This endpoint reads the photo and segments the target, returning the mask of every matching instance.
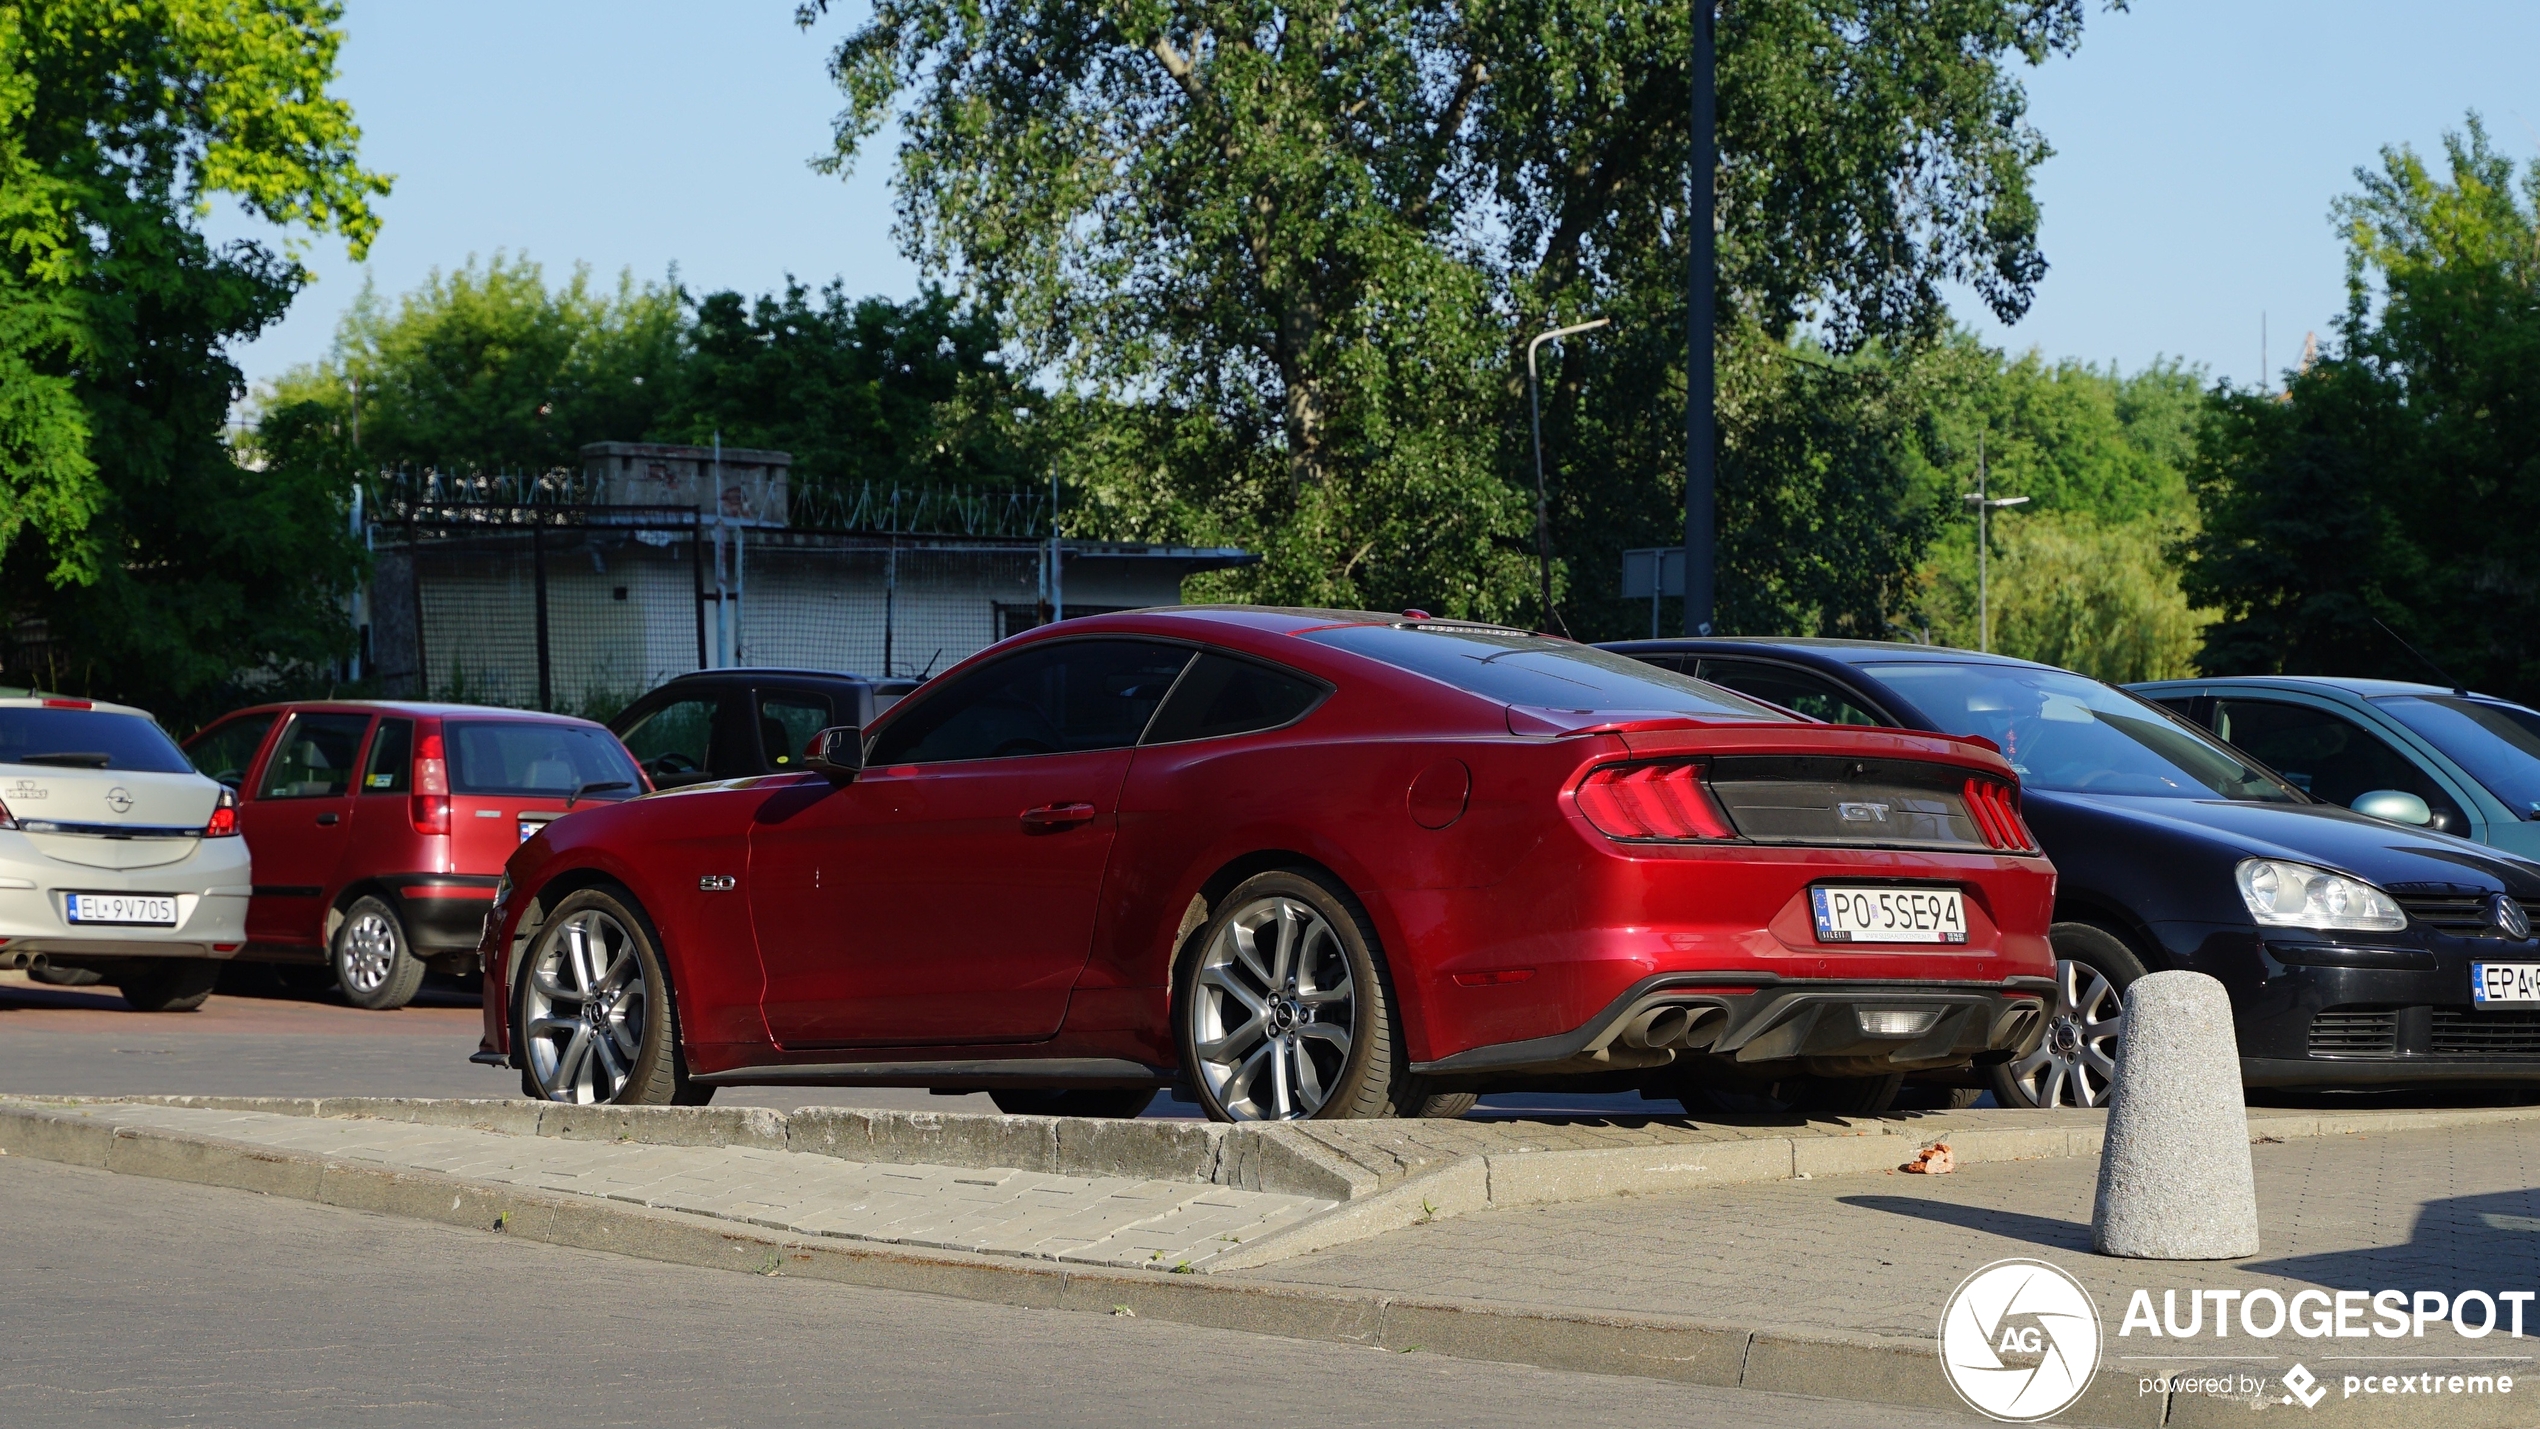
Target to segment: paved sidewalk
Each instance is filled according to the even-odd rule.
[[[869,1163],[750,1146],[690,1147],[559,1139],[360,1118],[337,1119],[125,1103],[66,1109],[73,1115],[351,1161],[713,1217],[796,1234],[1092,1264],[1175,1268],[1202,1266],[1215,1256],[1332,1207],[1331,1201],[1184,1182],[1056,1175],[1022,1170]]]
[[[2078,1158],[1966,1167],[1949,1176],[1854,1176],[1725,1187],[1688,1194],[1622,1196],[1564,1205],[1484,1210],[1252,1270],[1228,1272],[1230,1278],[1492,1301],[1555,1302],[1575,1307],[1672,1314],[1928,1340],[1949,1292],[1975,1268],[2006,1257],[2043,1258],[2080,1278],[2109,1317],[2110,1355],[2162,1349],[2140,1333],[2120,1342],[2116,1324],[2134,1288],[2178,1288],[2273,1289],[2288,1298],[2302,1289],[2513,1290],[2540,1288],[2540,1137],[2525,1123],[2471,1129],[2309,1138],[2253,1146],[2264,1250],[2243,1262],[2141,1262],[2099,1257],[2089,1249],[2097,1158]],[[2540,1305],[2533,1305],[2525,1341],[2446,1346],[2530,1361],[2540,1340]],[[2272,1344],[2199,1339],[2197,1347],[2282,1356],[2296,1339],[2289,1332]],[[2361,1346],[2432,1353],[2433,1341]]]

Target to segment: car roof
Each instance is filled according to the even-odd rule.
[[[2038,662],[1951,647],[1904,642],[1812,637],[1712,636],[1602,642],[1603,646],[1624,653],[1701,653],[1727,656],[1742,653],[1790,653],[1857,666],[1873,663],[1916,662],[1979,663],[2048,670],[2060,668]]]
[[[754,667],[726,667],[685,672],[666,679],[660,688],[675,684],[731,678],[753,678],[774,677],[805,680],[824,680],[853,683],[872,684],[892,682],[907,677],[875,677],[851,672],[794,667]]]
[[[239,709],[221,718],[254,713],[317,710],[339,710],[394,713],[422,716],[496,718],[538,722],[593,724],[598,723],[579,716],[544,711],[443,702],[375,699],[320,699],[276,702]]]
[[[2347,693],[2366,698],[2401,695],[2452,695],[2452,687],[2416,682],[2363,678],[2288,675],[2194,678],[2139,683],[2128,687],[2135,690],[2186,688],[2294,688]],[[2498,698],[2470,692],[2472,698],[2501,702]]]

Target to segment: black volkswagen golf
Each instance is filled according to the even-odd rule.
[[[2216,976],[2233,996],[2245,1081],[2252,1086],[2363,1086],[2423,1082],[2540,1086],[2540,950],[2522,904],[2540,896],[2540,865],[2450,836],[2386,822],[2315,800],[2194,726],[2123,690],[2050,666],[1957,650],[1877,642],[1724,638],[1620,642],[1607,647],[1824,720],[1948,732],[1991,740],[2023,775],[2024,813],[2056,867],[2059,1005],[2045,1040],[2033,1054],[1986,1069],[2004,1105],[2099,1105],[2106,1097],[2126,986],[2150,969],[2184,968]]]

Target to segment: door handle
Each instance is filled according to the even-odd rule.
[[[316,823],[320,825],[329,826],[337,824],[340,819],[340,814],[333,812],[317,814]]]
[[[1025,810],[1020,817],[1026,831],[1049,831],[1067,828],[1091,822],[1097,813],[1092,803],[1072,802],[1050,804]]]

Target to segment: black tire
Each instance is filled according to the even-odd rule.
[[[1130,1119],[1139,1116],[1158,1094],[1155,1089],[996,1089],[988,1093],[1001,1112],[1012,1115],[1064,1116],[1109,1119]]]
[[[1213,1120],[1360,1119],[1416,1115],[1429,1097],[1410,1074],[1393,1012],[1395,1000],[1371,925],[1356,899],[1325,875],[1304,870],[1274,870],[1246,880],[1215,902],[1209,920],[1176,963],[1173,1005],[1178,1048],[1203,1112]],[[1266,1007],[1251,1041],[1241,1040],[1249,1019],[1228,1027],[1226,1014],[1243,1006],[1223,985],[1227,978],[1250,983]],[[1256,933],[1283,921],[1292,926],[1296,945],[1287,953],[1243,961]],[[1346,1007],[1346,1050],[1335,1048],[1333,1034]],[[1233,1060],[1209,1061],[1200,1055],[1205,1044]],[[1297,1087],[1295,1096],[1260,1086],[1266,1076],[1276,1088]],[[1282,956],[1291,960],[1283,973],[1276,966]],[[1346,991],[1336,979],[1346,969]]]
[[[1414,1114],[1421,1119],[1459,1119],[1471,1111],[1478,1102],[1478,1092],[1433,1093],[1422,1100]]]
[[[630,896],[614,888],[580,890],[565,897],[548,916],[524,960],[513,995],[513,1036],[521,1057],[524,1094],[533,1099],[635,1105],[702,1105],[711,1101],[715,1088],[690,1080],[679,1040],[674,993],[653,927]],[[585,952],[582,960],[573,955],[577,939]],[[623,1043],[630,1032],[636,1041],[630,1052]],[[596,1005],[598,1010],[586,1019],[582,1009]]]
[[[1974,1087],[1959,1087],[1930,1083],[1919,1083],[1908,1080],[1894,1102],[1895,1109],[1923,1111],[1936,1110],[1960,1110],[1972,1108],[1984,1093],[1983,1089]]]
[[[1893,1108],[1904,1083],[1903,1073],[1864,1077],[1797,1076],[1752,1089],[1696,1088],[1682,1095],[1681,1102],[1689,1116],[1722,1115],[1745,1116],[1862,1117],[1882,1115]]]
[[[2103,927],[2081,922],[2058,922],[2049,931],[2057,961],[2057,1004],[2048,1010],[2048,1029],[2034,1052],[1985,1069],[1998,1105],[2007,1108],[2107,1105],[2118,1041],[2112,1033],[2094,1032],[2122,1014],[2124,991],[2147,972],[2143,963],[2121,937]],[[2103,1000],[2096,991],[2103,985],[2109,994]]]
[[[137,960],[132,966],[115,970],[114,980],[123,997],[134,1010],[146,1012],[190,1012],[200,1007],[214,991],[222,964],[208,959],[169,958]]]
[[[330,966],[338,989],[352,1005],[371,1010],[396,1010],[410,1003],[422,985],[427,969],[413,953],[398,909],[380,897],[366,895],[346,906],[330,945]]]

